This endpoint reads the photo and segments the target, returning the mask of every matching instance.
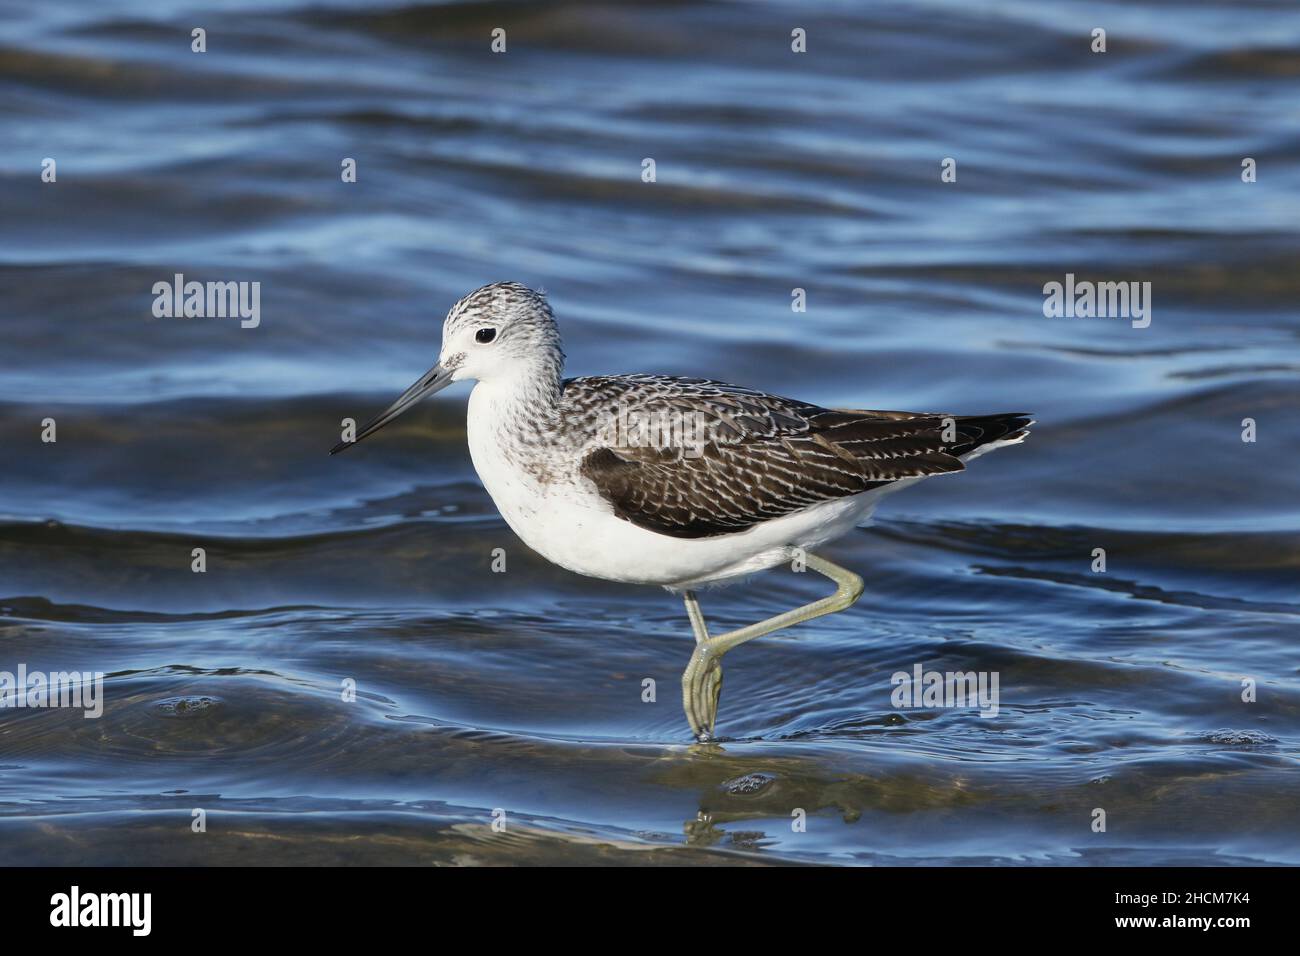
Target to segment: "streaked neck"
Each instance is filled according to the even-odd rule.
[[[560,407],[562,366],[561,361],[542,359],[513,369],[507,374],[481,381],[476,386],[471,398],[476,414],[483,416],[483,424],[488,425],[501,441],[517,445],[544,443],[553,439],[560,422]]]

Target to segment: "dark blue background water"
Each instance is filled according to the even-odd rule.
[[[768,861],[1006,863],[1300,862],[1300,656],[1297,652],[1300,404],[1300,9],[1290,2],[653,4],[31,3],[0,1],[0,669],[104,670],[108,702],[99,721],[68,710],[0,710],[0,858],[6,863],[459,863]],[[827,554],[868,579],[855,609],[746,646],[728,657],[718,748],[691,748],[675,688],[692,643],[680,601],[660,591],[585,580],[546,564],[512,537],[474,476],[464,444],[463,390],[451,391],[349,456],[326,458],[343,418],[368,415],[433,364],[445,309],[470,288],[506,278],[549,289],[575,374],[639,370],[715,376],[831,405],[971,412],[1031,409],[1040,422],[1031,441],[900,495]],[[893,709],[889,675],[915,666],[1000,673],[1001,712]],[[1042,286],[1065,277],[1152,282],[1152,324],[1043,317]],[[261,282],[261,323],[152,318],[154,282],[186,279]],[[818,583],[780,570],[703,599],[715,628],[738,626],[812,598]],[[342,158],[358,160],[358,183],[340,182]],[[192,28],[207,29],[208,53],[190,52]],[[192,548],[207,549],[208,572],[190,573]],[[940,182],[942,158],[958,160],[957,183]],[[790,52],[792,28],[807,30],[808,53]],[[1108,30],[1108,52],[1089,51],[1094,27]],[[1258,161],[1258,183],[1241,182],[1242,158]],[[506,549],[508,573],[491,573],[492,548]],[[57,183],[39,181],[44,157],[57,159]],[[495,27],[507,30],[507,53],[489,51]],[[205,835],[189,828],[195,807],[209,812]],[[807,290],[807,313],[790,311],[793,288]],[[57,443],[39,440],[45,417],[57,420]],[[656,159],[657,183],[641,182],[643,158]]]

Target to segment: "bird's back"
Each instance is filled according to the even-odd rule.
[[[964,470],[962,459],[990,446],[1018,442],[1026,436],[1032,419],[1021,413],[969,416],[906,412],[833,409],[716,381],[644,374],[571,378],[562,384],[561,415],[567,444],[581,455],[580,472],[623,519],[650,530],[684,539],[740,532],[760,523],[825,501],[860,494],[900,480]]]

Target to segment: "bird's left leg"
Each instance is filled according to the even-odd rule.
[[[708,740],[713,732],[721,686],[722,674],[720,661],[723,654],[744,642],[805,621],[849,607],[861,596],[865,586],[860,576],[832,562],[812,554],[806,554],[806,563],[808,567],[829,578],[838,585],[836,592],[829,596],[748,626],[710,638],[695,596],[692,592],[685,592],[685,602],[696,636],[696,648],[683,675],[683,705],[691,729],[700,741]]]

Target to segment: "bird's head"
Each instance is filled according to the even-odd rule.
[[[450,374],[450,381],[471,380],[490,381],[532,372],[539,363],[548,363],[562,355],[557,327],[550,307],[543,294],[514,282],[501,282],[485,286],[460,299],[449,311],[444,323],[439,365]]]
[[[330,451],[333,455],[379,430],[426,397],[457,381],[472,380],[489,382],[514,378],[557,377],[563,364],[563,354],[553,313],[543,294],[515,282],[499,282],[480,287],[453,304],[444,321],[442,343],[438,363],[405,391],[391,406],[360,429],[354,440],[341,442]]]

